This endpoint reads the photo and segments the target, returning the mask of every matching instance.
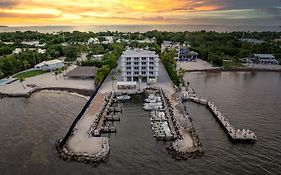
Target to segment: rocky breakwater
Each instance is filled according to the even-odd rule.
[[[58,146],[61,140],[59,140],[56,144],[56,148],[58,152],[58,156],[62,159],[66,161],[72,161],[84,163],[94,165],[92,166],[96,166],[101,163],[106,163],[108,159],[110,150],[109,146],[108,139],[103,139],[102,142],[102,148],[100,152],[94,154],[90,154],[85,152],[78,152],[78,153],[71,150],[70,148],[66,147],[66,146],[61,149],[60,150]]]
[[[184,108],[182,103],[181,102],[180,98],[172,97],[171,98],[171,103],[168,97],[164,94],[164,98],[166,99],[170,114],[172,116],[173,120],[178,136],[177,140],[171,143],[171,144],[167,149],[172,157],[173,158],[177,160],[185,160],[189,158],[194,158],[198,156],[202,156],[204,153],[203,147],[200,141],[198,136],[195,131],[192,120],[189,115],[188,116],[185,108]],[[161,92],[164,93],[163,91]]]
[[[109,155],[110,150],[108,138],[104,137],[93,137],[91,129],[93,127],[92,124],[98,122],[97,117],[100,114],[104,113],[107,109],[108,103],[111,103],[113,97],[113,93],[109,93],[105,95],[101,93],[98,93],[92,101],[88,109],[83,116],[76,125],[74,130],[73,130],[71,135],[64,146],[61,149],[60,144],[61,140],[57,141],[56,146],[57,151],[60,158],[67,161],[74,161],[89,164],[96,166],[100,163],[107,162]]]

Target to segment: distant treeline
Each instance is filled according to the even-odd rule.
[[[8,76],[28,68],[32,67],[36,64],[44,60],[48,60],[66,56],[66,61],[75,61],[78,55],[83,52],[89,53],[87,54],[88,61],[81,63],[85,65],[95,65],[99,67],[106,65],[112,68],[117,64],[116,62],[123,49],[126,45],[133,47],[146,47],[160,54],[162,41],[182,42],[180,43],[188,42],[192,46],[191,50],[198,52],[200,58],[208,61],[217,66],[223,66],[225,59],[230,60],[236,64],[240,58],[247,57],[254,53],[270,53],[275,55],[275,57],[281,61],[281,42],[274,39],[281,38],[281,32],[238,32],[224,33],[200,31],[196,32],[167,32],[151,31],[144,33],[137,32],[133,33],[110,32],[110,31],[96,33],[92,32],[81,32],[77,31],[71,32],[59,32],[55,34],[47,34],[31,31],[25,32],[14,32],[0,33],[0,78]],[[26,50],[26,51],[18,55],[13,55],[12,53],[15,48],[31,48],[35,46],[22,45],[22,41],[33,41],[36,40],[47,45],[41,48],[46,49],[46,53],[43,54],[39,54],[35,51]],[[97,38],[101,41],[105,40],[103,36],[114,36],[114,38],[119,38],[131,41],[129,44],[125,43],[103,45],[101,44],[86,45],[86,44],[90,37]],[[263,43],[255,44],[241,41],[240,38],[253,38],[264,41]],[[153,38],[154,36],[156,40],[156,43],[138,43],[137,40],[142,40],[146,38]],[[104,54],[103,61],[93,61],[92,56],[98,54]],[[12,42],[9,44],[4,44],[4,42]],[[115,59],[115,63],[111,62]]]

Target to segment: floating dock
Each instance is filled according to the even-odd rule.
[[[201,104],[207,106],[210,111],[215,115],[212,115],[216,118],[225,130],[229,136],[233,141],[244,141],[255,142],[257,139],[257,137],[254,132],[248,129],[235,129],[235,128],[227,119],[222,113],[216,105],[212,102],[211,101],[196,97],[189,97],[190,100],[196,103]]]

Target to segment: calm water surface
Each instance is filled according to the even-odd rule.
[[[177,32],[182,31],[199,31],[203,30],[210,31],[224,32],[241,31],[255,31],[259,32],[266,31],[281,31],[281,27],[276,25],[276,26],[245,26],[223,25],[91,25],[93,26],[87,25],[81,26],[37,26],[15,27],[0,27],[0,32],[26,31],[30,30],[32,31],[36,31],[44,33],[49,33],[61,31],[74,32],[72,31],[90,32],[88,31],[96,32],[111,31],[116,32],[114,31],[125,32],[145,32],[154,30],[163,31]]]
[[[194,121],[195,128],[204,147],[205,153],[204,157],[179,162],[170,158],[165,148],[170,143],[158,142],[152,137],[148,113],[141,109],[143,97],[137,96],[133,98],[133,103],[124,103],[121,121],[116,123],[117,133],[110,136],[111,151],[108,163],[99,165],[96,169],[84,164],[65,162],[57,158],[53,145],[56,139],[60,138],[66,133],[67,129],[86,101],[85,99],[63,93],[40,93],[33,95],[30,99],[14,98],[0,99],[0,131],[2,135],[0,139],[0,174],[112,174],[280,174],[281,168],[280,158],[281,154],[281,114],[281,73],[217,73],[213,74],[199,73],[189,73],[188,78],[198,95],[211,99],[218,105],[235,127],[252,129],[257,135],[259,140],[254,145],[232,144],[223,130],[208,110],[203,106],[191,103],[186,104],[190,114]]]

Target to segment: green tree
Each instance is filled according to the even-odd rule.
[[[115,92],[114,85],[114,81],[116,81],[118,79],[114,76],[111,77],[112,85],[113,92]]]
[[[26,60],[24,60],[23,63],[25,69],[27,69],[30,65],[28,61]]]
[[[66,60],[69,61],[75,61],[77,59],[78,51],[77,47],[73,46],[69,46],[65,47],[63,51],[65,56],[66,56]]]

